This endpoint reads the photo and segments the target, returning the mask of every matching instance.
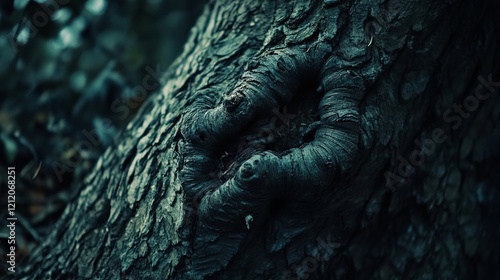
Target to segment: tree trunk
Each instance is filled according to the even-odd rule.
[[[346,279],[499,279],[500,225],[494,220],[500,214],[498,186],[499,179],[491,175],[498,167],[500,134],[498,96],[498,43],[493,34],[499,30],[496,1],[425,0],[349,1],[280,1],[226,0],[210,2],[195,26],[182,54],[165,75],[163,91],[149,98],[134,121],[127,126],[119,143],[106,151],[84,183],[77,199],[67,207],[57,226],[27,264],[22,264],[24,279]]]

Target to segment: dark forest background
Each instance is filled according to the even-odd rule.
[[[87,1],[69,0],[48,1],[2,0],[0,4],[0,170],[7,170],[8,165],[16,167],[16,216],[18,220],[16,231],[18,265],[22,266],[23,261],[41,241],[57,220],[66,205],[76,193],[84,177],[91,169],[102,152],[118,137],[120,132],[151,93],[160,89],[158,79],[180,52],[192,26],[199,15],[205,2],[201,0],[171,1],[150,0],[146,1],[91,0]],[[1,248],[0,277],[6,270],[7,227],[0,229]],[[6,217],[6,172],[0,172],[0,189],[2,193],[0,204],[0,217]],[[144,77],[151,77],[145,84]]]

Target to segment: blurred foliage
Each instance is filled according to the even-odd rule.
[[[163,73],[172,61],[180,52],[191,27],[201,11],[204,0],[172,1],[150,0],[145,1],[133,0],[114,1],[98,0],[81,1],[73,0],[34,1],[30,0],[1,0],[0,5],[0,180],[2,198],[6,197],[7,166],[16,166],[16,215],[19,220],[17,232],[18,254],[25,255],[40,241],[57,219],[97,159],[131,118],[146,98],[159,87],[148,87],[147,91],[140,91],[146,76],[158,70]],[[2,217],[6,216],[6,199],[1,199],[0,212]],[[1,229],[0,238],[6,238],[6,229]],[[147,84],[156,84],[155,79],[150,79]]]

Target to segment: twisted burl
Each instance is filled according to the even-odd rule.
[[[295,47],[269,51],[248,64],[241,78],[229,95],[219,102],[207,97],[200,97],[183,116],[181,150],[184,159],[180,176],[188,201],[197,196],[201,197],[198,214],[192,269],[201,270],[222,267],[237,251],[242,239],[251,231],[257,231],[267,221],[271,201],[279,199],[297,202],[305,209],[314,204],[318,197],[329,193],[334,186],[335,180],[351,166],[357,152],[360,129],[359,103],[364,93],[364,81],[360,76],[347,69],[342,69],[332,52],[331,47],[325,44],[316,44],[312,47]],[[270,115],[273,110],[289,103],[305,83],[316,85],[322,96],[317,109],[319,113],[319,125],[315,128],[313,140],[281,152],[269,150],[257,153],[241,163],[232,178],[224,181],[213,175],[225,147],[257,120]]]

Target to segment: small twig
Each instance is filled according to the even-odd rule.
[[[371,46],[372,43],[374,38],[374,35],[372,34],[369,42],[368,47]]]
[[[34,180],[37,176],[38,175],[42,165],[42,161],[41,160],[36,170],[35,171],[34,176],[33,174],[32,180]]]

